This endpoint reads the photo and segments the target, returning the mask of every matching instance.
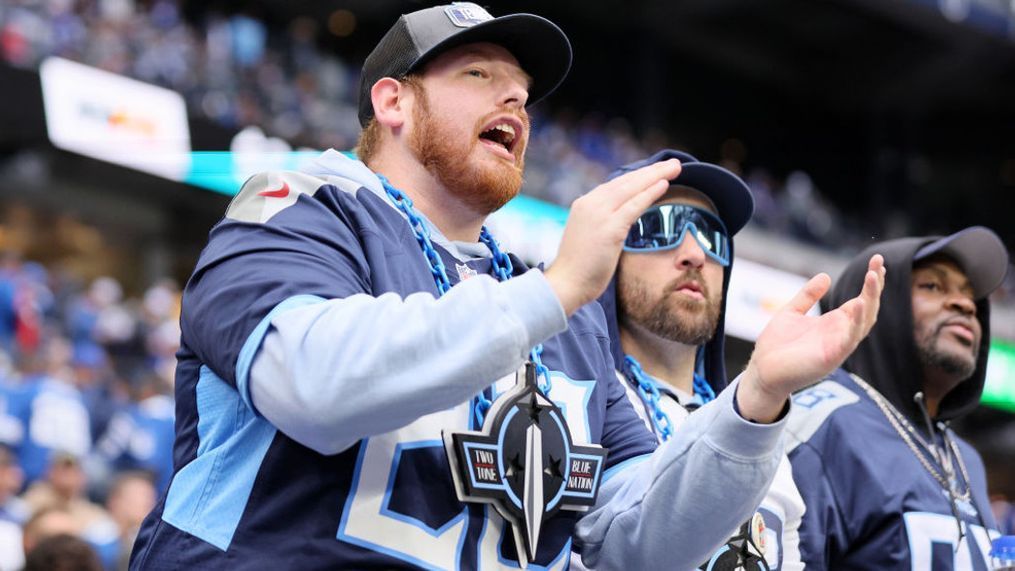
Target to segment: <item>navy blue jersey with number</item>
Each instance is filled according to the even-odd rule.
[[[227,215],[214,229],[186,289],[181,320],[182,338],[176,381],[177,416],[173,479],[165,496],[144,523],[132,555],[131,569],[264,569],[517,568],[511,531],[492,507],[462,504],[456,496],[441,439],[443,431],[476,430],[471,401],[417,419],[400,429],[367,437],[339,453],[325,456],[293,440],[258,414],[250,399],[247,375],[272,311],[290,304],[393,293],[403,297],[418,292],[437,294],[433,276],[405,217],[377,192],[336,176],[323,180],[299,173],[273,173],[252,178],[233,202]],[[615,376],[601,308],[592,303],[570,317],[567,331],[544,342],[542,360],[551,372],[550,398],[561,408],[576,443],[597,443],[609,449],[606,470],[653,451],[656,441],[637,418]],[[567,563],[576,512],[560,512],[544,524],[533,568],[563,568]],[[490,259],[459,260],[437,245],[453,284],[462,276],[491,273]],[[400,394],[385,395],[393,409],[400,406]],[[391,359],[415,359],[412,354],[390,354]],[[371,391],[370,378],[363,378],[361,391]],[[516,276],[527,269],[513,258]]]
[[[800,529],[800,550],[808,569],[866,569],[987,570],[990,541],[998,535],[986,494],[985,470],[977,452],[963,440],[954,436],[970,482],[965,482],[960,472],[960,492],[971,488],[971,497],[954,502],[963,527],[962,537],[947,493],[920,461],[865,390],[842,368],[826,380],[794,396],[788,431],[790,436],[790,458],[796,483],[807,507]]]

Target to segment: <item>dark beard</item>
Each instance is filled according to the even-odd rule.
[[[921,364],[925,367],[937,368],[948,374],[964,380],[972,376],[976,368],[979,346],[972,346],[972,358],[968,358],[945,351],[940,351],[936,348],[943,328],[939,327],[931,335],[922,340],[917,342],[917,351]]]
[[[473,166],[469,157],[475,146],[479,144],[478,135],[468,144],[456,144],[431,113],[425,90],[421,84],[416,89],[418,104],[414,109],[414,129],[409,142],[410,147],[417,159],[449,192],[474,212],[485,215],[495,212],[519,193],[523,181],[524,161],[524,148],[520,147],[516,153],[517,168],[506,164],[500,167]]]
[[[718,299],[713,299],[699,272],[688,272],[684,279],[696,279],[701,285],[705,300],[700,302],[677,297],[668,293],[654,303],[647,302],[650,298],[647,286],[643,281],[637,280],[619,282],[617,295],[621,319],[624,323],[634,323],[662,338],[687,345],[696,346],[703,345],[714,336],[722,306]],[[675,284],[671,284],[663,291],[672,292]]]

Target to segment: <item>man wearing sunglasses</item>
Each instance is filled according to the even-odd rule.
[[[667,149],[620,169],[610,178],[663,160],[678,158],[683,168],[666,193],[642,214],[632,226],[625,242],[615,278],[600,300],[606,312],[618,378],[624,383],[629,401],[661,443],[670,440],[690,413],[710,401],[728,385],[724,364],[724,338],[725,296],[733,263],[733,235],[747,223],[753,211],[753,199],[745,183],[726,169],[698,161],[687,153]],[[783,454],[776,477],[755,518],[741,526],[728,543],[719,547],[703,568],[801,569],[796,532],[804,507],[792,478],[788,461]]]

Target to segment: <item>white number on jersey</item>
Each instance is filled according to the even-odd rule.
[[[399,430],[365,439],[362,443],[353,481],[336,538],[427,568],[440,569],[459,569],[462,563],[460,559],[467,528],[468,511],[464,509],[436,530],[420,520],[391,510],[389,504],[403,451],[429,447],[443,449],[442,430],[452,427],[468,427],[471,403],[464,403],[451,409],[425,416]],[[574,381],[559,373],[551,372],[551,398],[561,409],[576,444],[587,444],[589,440],[587,405],[595,381]],[[496,510],[486,509],[487,519],[480,540],[480,569],[518,569],[518,563],[500,558],[499,545],[505,523]],[[570,541],[550,567],[563,569],[568,561],[570,546]],[[496,384],[498,388],[506,386],[503,379]],[[543,569],[536,565],[530,565],[528,569]],[[512,372],[508,386],[515,381]]]
[[[998,533],[992,530],[990,532],[979,525],[963,523],[965,534],[960,543],[958,525],[954,517],[940,514],[923,512],[908,512],[903,514],[909,543],[913,571],[924,571],[932,569],[934,543],[948,546],[947,552],[952,553],[954,557],[952,568],[956,570],[986,570],[990,568],[987,558],[991,545],[992,536],[999,537]],[[973,559],[970,541],[974,541],[979,551],[978,560]]]

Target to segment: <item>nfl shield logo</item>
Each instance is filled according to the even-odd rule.
[[[466,265],[456,263],[456,267],[459,277],[460,281],[464,281],[479,274],[473,269]]]
[[[488,12],[481,7],[473,3],[455,3],[445,8],[445,12],[452,24],[458,27],[465,28],[470,27],[485,21],[494,19]]]

